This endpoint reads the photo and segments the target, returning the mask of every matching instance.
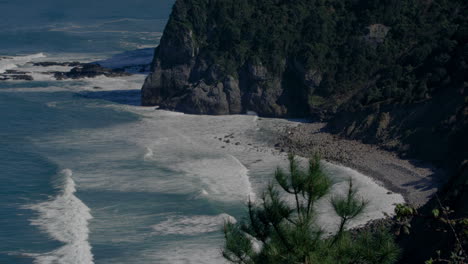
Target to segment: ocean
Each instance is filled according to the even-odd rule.
[[[140,92],[146,73],[138,73],[124,77],[103,77],[56,81],[49,72],[71,70],[69,66],[40,66],[34,62],[98,62],[107,68],[149,63],[169,16],[173,0],[108,1],[4,0],[0,3],[2,14],[0,22],[0,74],[12,70],[27,72],[34,80],[0,80],[0,254],[0,264],[46,263],[71,264],[110,263],[225,263],[220,253],[223,243],[222,226],[224,221],[239,221],[246,214],[245,201],[258,197],[276,167],[286,165],[286,155],[268,147],[268,142],[278,128],[297,125],[299,120],[266,119],[251,115],[219,116],[195,116],[140,106]],[[391,213],[393,203],[404,201],[399,194],[391,194],[365,176],[345,167],[324,163],[327,170],[333,174],[336,192],[342,191],[349,176],[353,177],[357,186],[366,187],[365,198],[372,201],[363,219],[354,225]],[[333,230],[333,214],[324,199],[319,210],[324,227]]]

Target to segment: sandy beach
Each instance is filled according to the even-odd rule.
[[[372,178],[383,185],[388,189],[403,195],[407,203],[417,207],[424,205],[436,192],[443,184],[446,178],[443,170],[435,168],[429,164],[416,160],[412,160],[402,159],[395,153],[383,150],[375,146],[367,144],[354,140],[343,139],[338,136],[328,133],[324,128],[326,123],[303,123],[293,127],[286,127],[278,128],[278,141],[274,146],[280,151],[291,152],[304,157],[309,157],[315,153],[319,153],[323,159],[338,164],[352,168]]]

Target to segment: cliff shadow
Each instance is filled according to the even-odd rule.
[[[288,118],[284,118],[287,120],[291,122],[300,123],[304,124],[315,123],[315,121],[313,119],[305,117],[299,117],[297,118],[292,117]]]
[[[410,187],[414,188],[415,190],[424,191],[428,191],[433,189],[440,190],[447,184],[449,177],[449,171],[445,170],[442,168],[435,167],[434,165],[427,162],[422,161],[418,160],[408,160],[410,164],[418,168],[423,169],[430,170],[431,173],[428,175],[419,179],[403,184],[403,186]]]
[[[141,105],[141,90],[114,90],[110,91],[91,91],[81,92],[77,95],[86,98],[103,100],[110,101],[115,103],[128,105],[139,106]]]

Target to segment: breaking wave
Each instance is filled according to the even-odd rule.
[[[42,230],[48,234],[54,239],[64,243],[62,247],[47,253],[34,255],[35,258],[34,263],[41,264],[63,263],[76,264],[93,264],[93,257],[88,239],[89,233],[88,222],[92,217],[90,210],[83,202],[73,194],[76,192],[75,183],[72,178],[72,171],[68,169],[60,171],[58,183],[61,187],[61,193],[49,201],[27,207],[38,212],[38,218],[31,220],[31,224],[37,226]]]
[[[43,58],[47,56],[42,53],[39,53],[35,54],[24,56],[5,57],[1,58],[0,56],[0,73],[4,73],[6,70],[13,69],[26,64],[26,63],[30,62],[35,59],[39,58]]]

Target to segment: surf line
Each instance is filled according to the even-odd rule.
[[[48,234],[50,237],[63,243],[63,246],[53,251],[41,254],[31,254],[35,258],[34,263],[40,264],[57,263],[84,264],[93,264],[94,262],[91,247],[88,241],[89,233],[88,223],[92,216],[90,210],[79,198],[75,196],[76,189],[76,185],[72,178],[72,170],[68,169],[63,169],[57,176],[57,184],[61,189],[59,194],[48,201],[29,206],[27,208],[38,212],[38,217],[31,220],[31,225],[38,226],[38,228]]]

